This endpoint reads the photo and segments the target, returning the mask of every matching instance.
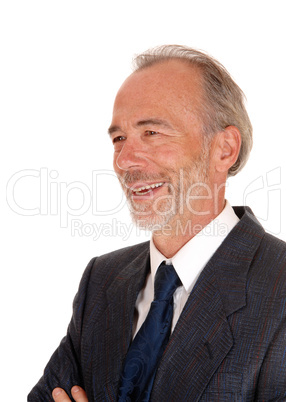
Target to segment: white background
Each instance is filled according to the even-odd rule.
[[[226,195],[232,205],[249,204],[268,231],[286,240],[285,208],[281,212],[281,206],[285,204],[286,165],[285,154],[285,115],[286,69],[285,46],[286,33],[285,14],[285,1],[241,0],[161,1],[75,1],[71,0],[25,1],[5,0],[0,5],[0,119],[1,141],[0,153],[1,173],[0,211],[1,215],[1,366],[4,371],[1,399],[7,401],[24,401],[29,390],[37,382],[48,359],[65,333],[71,314],[71,304],[84,268],[93,256],[147,239],[146,234],[133,231],[131,236],[123,236],[123,229],[129,230],[131,224],[127,210],[122,201],[122,193],[112,173],[112,146],[106,133],[110,122],[114,95],[125,77],[130,74],[132,56],[156,45],[178,43],[205,50],[223,63],[246,94],[248,101],[247,106],[254,128],[254,148],[248,164],[238,176],[230,180]],[[66,216],[67,208],[87,211],[79,216]],[[95,240],[95,233],[90,233],[93,223],[102,234]],[[40,209],[35,216],[27,216],[27,209]],[[112,211],[96,217],[94,210]],[[97,175],[101,171],[110,171],[110,175]],[[91,191],[95,196],[89,209]],[[79,226],[76,232],[71,225]]]

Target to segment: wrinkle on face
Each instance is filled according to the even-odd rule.
[[[200,72],[181,61],[174,60],[167,63],[163,62],[135,72],[124,82],[117,95],[114,106],[112,123],[110,129],[111,136],[116,135],[116,130],[125,137],[116,145],[114,156],[114,168],[121,182],[130,206],[133,219],[138,222],[143,217],[146,222],[146,226],[161,223],[172,222],[176,219],[185,221],[191,216],[187,208],[183,208],[183,214],[178,214],[179,203],[184,193],[197,182],[207,182],[209,177],[209,154],[206,150],[199,110],[203,100],[203,92]],[[124,182],[133,180],[133,182],[158,180],[162,177],[167,178],[166,185],[154,192],[154,197],[138,199],[134,198],[131,192],[126,189]],[[154,136],[146,135],[146,130],[158,130],[159,134]],[[184,179],[182,184],[181,177],[183,172]],[[157,213],[153,208],[157,205]]]

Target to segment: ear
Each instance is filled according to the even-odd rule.
[[[229,169],[236,161],[238,157],[241,145],[241,136],[240,132],[237,127],[233,126],[227,126],[224,131],[219,132],[216,137],[214,143],[214,162],[216,171],[222,173],[227,173]]]

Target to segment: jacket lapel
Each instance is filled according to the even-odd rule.
[[[246,302],[246,283],[249,267],[264,234],[264,230],[248,209],[242,217],[240,221],[232,231],[211,259],[201,274],[188,300],[172,335],[157,372],[152,394],[152,400],[185,400],[196,401],[200,399],[210,380],[233,346],[233,335],[228,322],[228,316],[244,306]]]
[[[135,303],[139,292],[143,288],[147,274],[150,269],[149,247],[149,243],[145,243],[142,251],[133,259],[126,261],[126,265],[118,274],[107,290],[106,295],[106,308],[101,317],[102,324],[98,338],[98,344],[101,352],[96,355],[102,357],[94,362],[94,371],[96,374],[96,384],[93,384],[95,400],[116,400],[122,364],[132,338],[132,333]]]

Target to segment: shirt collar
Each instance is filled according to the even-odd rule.
[[[194,284],[200,273],[215,252],[239,220],[230,204],[227,200],[225,206],[222,212],[196,235],[183,246],[171,259],[167,259],[154,245],[153,238],[150,242],[150,255],[151,273],[153,281],[158,267],[164,260],[168,264],[172,263],[186,291],[190,292]]]

